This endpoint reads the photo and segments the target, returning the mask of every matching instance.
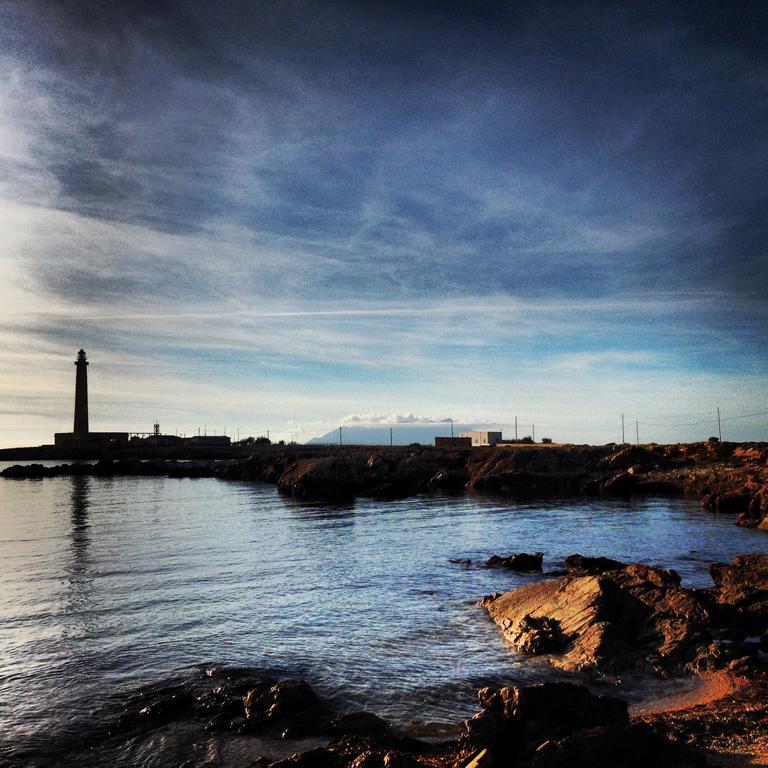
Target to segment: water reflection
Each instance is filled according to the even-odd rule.
[[[70,535],[70,546],[71,558],[67,569],[68,591],[68,602],[67,613],[77,620],[79,630],[88,630],[88,610],[92,591],[93,581],[89,556],[90,535],[89,509],[92,478],[84,476],[71,476],[70,509],[71,530]]]

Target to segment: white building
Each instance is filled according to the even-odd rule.
[[[472,442],[472,446],[493,446],[499,443],[502,439],[502,431],[469,431],[467,432],[460,432],[458,437],[470,438]]]

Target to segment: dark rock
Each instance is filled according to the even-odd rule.
[[[645,724],[630,723],[626,703],[613,697],[595,695],[584,687],[567,683],[550,683],[522,688],[481,689],[479,696],[482,711],[465,722],[460,738],[460,745],[464,753],[473,755],[465,768],[489,768],[493,765],[547,768],[646,768],[650,766],[696,768],[705,765],[701,753],[691,748],[674,743]]]
[[[270,768],[325,768],[334,764],[333,756],[328,749],[322,747],[318,747],[306,751],[295,754],[288,758],[276,761],[270,764]]]
[[[671,741],[642,722],[629,725],[601,727],[566,736],[559,739],[546,741],[539,746],[528,764],[534,768],[625,768],[704,768],[706,761],[704,755],[696,749]]]
[[[472,566],[472,560],[468,558],[450,558],[449,561],[450,563],[457,564],[465,566]]]
[[[517,754],[532,742],[538,744],[548,739],[564,736],[576,729],[589,728],[599,725],[622,725],[628,723],[627,704],[621,700],[606,696],[597,696],[584,687],[566,683],[548,683],[540,685],[516,688],[480,689],[479,698],[482,711],[465,722],[459,741],[465,751],[489,748],[494,756],[509,756]]]
[[[183,689],[149,703],[138,712],[140,718],[156,722],[167,722],[180,719],[188,716],[192,713],[196,700],[192,694]]]
[[[715,586],[715,595],[718,603],[727,607],[733,612],[734,618],[749,628],[758,631],[763,631],[768,621],[768,554],[749,554],[735,557],[731,564],[718,563],[711,566],[710,570]]]
[[[652,451],[644,447],[638,446],[631,446],[619,450],[601,459],[597,464],[598,469],[613,471],[622,470],[629,470],[632,466],[653,464],[657,458]]]
[[[429,481],[430,488],[434,490],[453,491],[458,491],[463,489],[469,479],[469,474],[463,467],[459,469],[448,469],[437,472]]]
[[[514,570],[527,571],[542,571],[543,553],[537,552],[535,553],[520,553],[514,554],[504,557],[497,555],[493,555],[486,561],[485,566],[491,568],[506,568]]]
[[[277,484],[280,490],[293,496],[305,498],[343,498],[354,497],[361,489],[360,470],[354,456],[326,456],[299,460],[279,477]]]
[[[631,492],[635,483],[635,476],[626,471],[612,476],[603,482],[602,488],[605,492],[614,494],[623,495]]]
[[[420,764],[419,761],[410,754],[405,752],[395,751],[389,751],[384,755],[383,762],[384,768],[419,768]]]
[[[383,764],[383,757],[380,752],[368,750],[363,752],[353,759],[348,768],[382,768]]]
[[[532,655],[562,652],[568,643],[568,638],[563,634],[558,621],[546,616],[536,618],[530,615],[525,615],[517,624],[514,636],[510,635],[510,638],[516,647],[523,653]]]
[[[393,736],[392,730],[386,722],[373,713],[362,711],[342,715],[336,718],[332,723],[332,729],[339,734],[369,736],[375,738],[385,738]]]
[[[593,557],[583,556],[579,554],[572,554],[565,558],[566,569],[568,574],[579,576],[600,574],[606,571],[621,569],[627,566],[625,563],[606,557]]]
[[[327,717],[326,709],[309,685],[304,680],[285,680],[266,688],[261,686],[248,691],[243,698],[245,715],[250,727],[273,723],[287,726],[297,730],[307,728],[301,731],[302,735],[308,732],[317,732]]]
[[[570,683],[546,683],[532,686],[509,688],[482,688],[478,695],[481,708],[501,714],[505,720],[532,721],[546,723],[556,727],[577,728],[589,728],[601,725],[625,724],[629,722],[627,705],[625,701],[610,696],[593,694],[586,687]]]

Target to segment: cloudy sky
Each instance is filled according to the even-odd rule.
[[[36,444],[71,428],[75,352],[83,346],[90,356],[91,429],[149,430],[156,417],[165,431],[224,430],[309,438],[342,424],[440,420],[507,425],[517,417],[556,439],[603,442],[620,439],[620,413],[648,440],[696,439],[713,434],[715,408],[722,410],[724,438],[768,439],[768,125],[767,12],[764,3],[452,3],[279,0],[267,2],[49,2],[2,0],[0,15],[0,445]]]

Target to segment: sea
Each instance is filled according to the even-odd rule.
[[[522,656],[505,642],[478,602],[486,594],[508,590],[542,576],[480,567],[490,555],[542,551],[545,572],[561,569],[568,554],[600,555],[676,569],[686,586],[710,586],[709,564],[743,553],[768,550],[768,532],[737,527],[733,517],[704,512],[696,502],[674,499],[595,500],[575,499],[520,501],[481,495],[426,495],[397,500],[360,499],[342,504],[301,501],[280,495],[272,485],[215,479],[174,479],[158,477],[62,477],[34,480],[0,480],[0,763],[11,766],[104,765],[180,766],[179,754],[189,755],[189,765],[247,766],[255,755],[251,741],[206,734],[135,734],[77,751],[82,739],[110,712],[148,686],[183,680],[208,668],[247,667],[279,677],[304,678],[338,711],[370,710],[409,734],[424,736],[447,734],[477,708],[477,689],[484,685],[515,684],[572,678],[543,661]],[[657,693],[629,678],[590,678],[589,683],[635,701]],[[286,746],[258,747],[279,756]]]

